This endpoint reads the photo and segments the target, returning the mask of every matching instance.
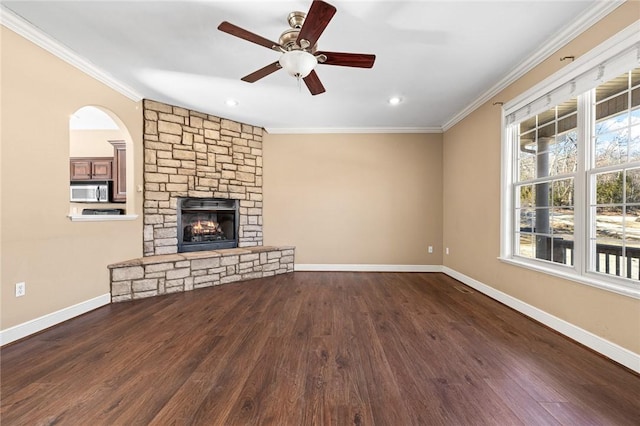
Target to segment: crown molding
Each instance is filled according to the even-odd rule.
[[[396,134],[400,133],[413,134],[442,133],[443,129],[440,127],[402,127],[398,128],[392,127],[360,128],[291,128],[265,127],[265,130],[270,134]]]
[[[579,17],[571,24],[552,37],[544,43],[542,48],[532,53],[529,57],[519,64],[510,72],[497,83],[485,92],[473,102],[456,114],[443,124],[443,132],[448,130],[510,85],[549,57],[559,49],[574,39],[611,12],[625,2],[625,0],[598,1],[592,8],[591,8]]]
[[[143,99],[142,95],[133,89],[122,83],[86,59],[71,50],[10,10],[4,6],[0,5],[0,24],[11,30],[40,47],[83,72],[132,100],[137,102]]]

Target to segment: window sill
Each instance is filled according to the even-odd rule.
[[[502,262],[516,266],[522,267],[531,270],[544,273],[561,278],[569,280],[619,294],[625,296],[637,299],[640,299],[640,288],[636,289],[610,281],[606,279],[600,279],[597,277],[580,275],[573,273],[542,265],[534,264],[523,260],[511,258],[499,257],[498,259]]]
[[[68,215],[67,217],[73,222],[97,222],[120,221],[130,221],[138,219],[138,215],[134,214],[132,215]]]

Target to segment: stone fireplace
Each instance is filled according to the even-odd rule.
[[[269,277],[294,271],[295,248],[288,246],[263,246],[262,221],[262,129],[260,128],[149,100],[144,100],[144,244],[143,257],[109,265],[112,301],[117,302],[191,290],[244,280]]]
[[[174,106],[145,99],[144,104],[144,256],[179,253],[179,240],[183,237],[184,227],[178,230],[178,200],[182,198],[237,200],[238,207],[236,247],[262,246],[262,128],[245,124]]]
[[[177,203],[178,253],[233,248],[238,247],[238,200],[202,198],[187,198],[179,197]]]

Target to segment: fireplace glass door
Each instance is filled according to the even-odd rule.
[[[179,200],[178,235],[179,239],[178,252],[184,252],[230,248],[237,247],[238,219],[237,200],[184,198]]]

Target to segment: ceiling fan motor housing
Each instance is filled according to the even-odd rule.
[[[306,13],[298,11],[294,11],[288,15],[287,20],[291,28],[284,31],[279,38],[279,43],[286,51],[299,50],[304,50],[313,53],[317,50],[317,44],[309,48],[308,42],[298,40],[298,36],[306,18]]]
[[[298,11],[294,11],[289,14],[287,18],[287,21],[291,27],[291,28],[296,29],[301,29],[303,24],[306,17],[306,13],[304,12]]]
[[[297,50],[301,48],[298,46],[297,41],[300,30],[295,28],[291,28],[284,31],[281,35],[279,39],[279,43],[286,51]]]

